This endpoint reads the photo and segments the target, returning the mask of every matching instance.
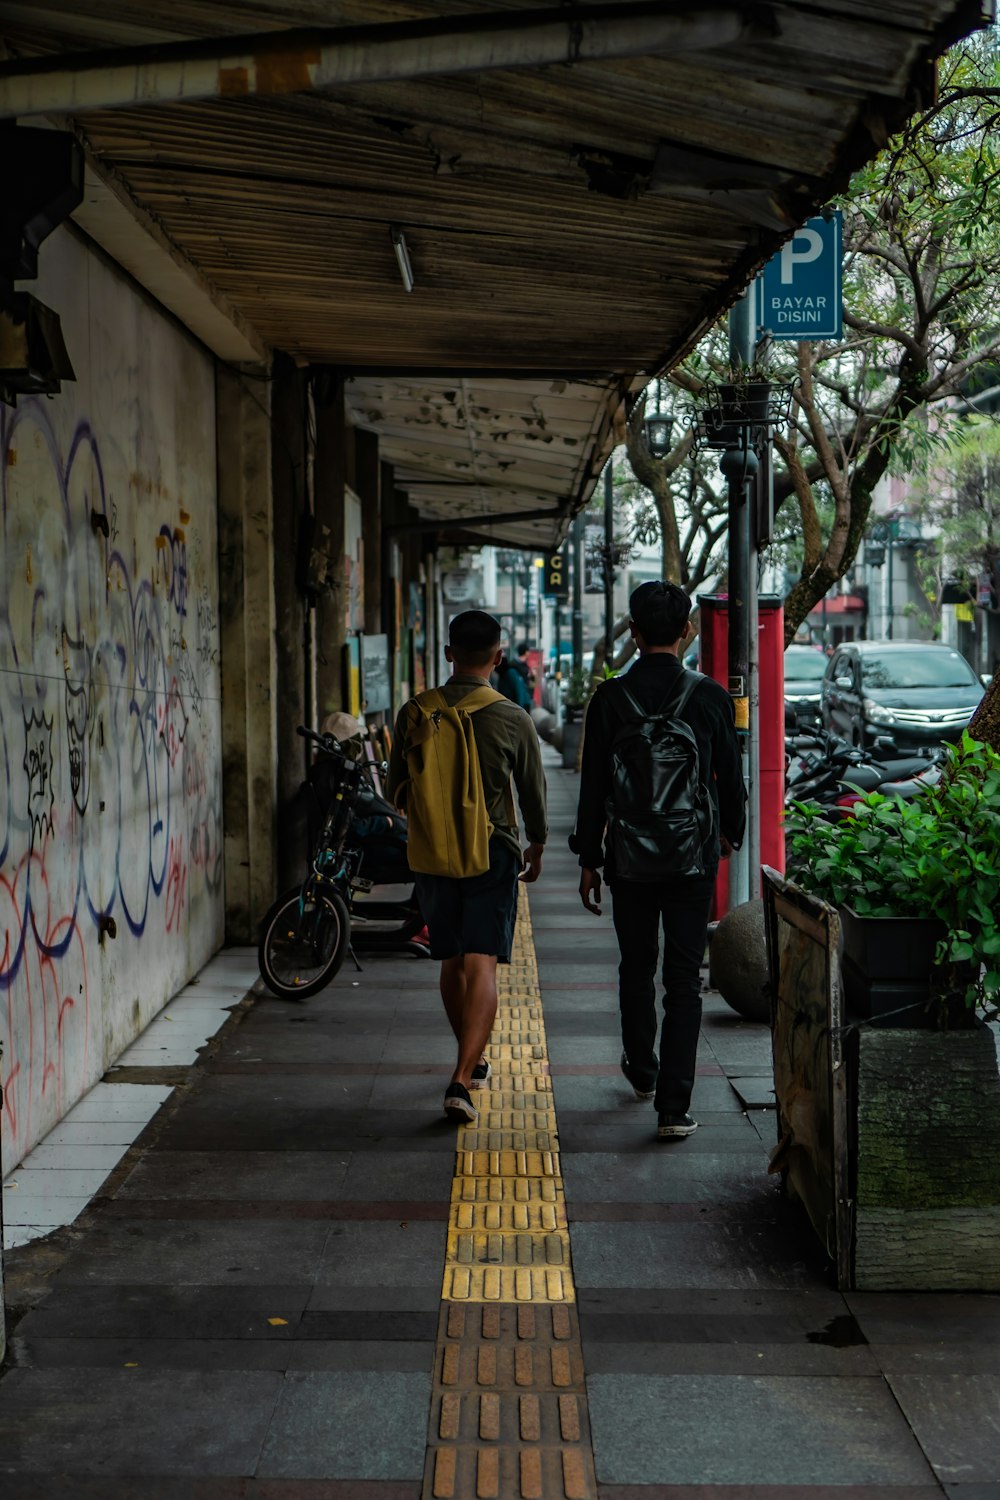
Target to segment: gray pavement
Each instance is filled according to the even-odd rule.
[[[351,1500],[416,1500],[423,1479],[455,1136],[437,1112],[452,1053],[430,964],[408,957],[374,957],[318,998],[296,1007],[265,998],[244,1009],[207,1050],[74,1226],[11,1252],[7,1272],[18,1319],[0,1392],[0,1490],[5,1500]],[[876,1500],[1000,1500],[1000,1297],[836,1294],[821,1251],[766,1169],[774,1111],[745,1108],[729,1077],[766,1095],[769,1037],[708,996],[694,1106],[702,1127],[688,1142],[658,1143],[652,1107],[635,1102],[618,1072],[614,940],[609,916],[590,918],[575,899],[576,866],[565,845],[577,782],[548,756],[554,839],[531,903],[557,1112],[599,1488],[603,1500]]]

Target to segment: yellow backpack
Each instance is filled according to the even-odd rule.
[[[411,871],[453,878],[467,878],[485,873],[489,867],[489,840],[493,830],[486,806],[479,760],[472,724],[473,713],[504,698],[487,685],[473,690],[451,707],[440,690],[429,690],[416,697],[407,734],[407,778],[401,790],[408,822],[407,841],[408,860]]]

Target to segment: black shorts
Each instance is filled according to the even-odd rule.
[[[470,953],[495,955],[501,963],[509,963],[515,926],[520,859],[506,843],[493,838],[490,842],[490,869],[481,875],[461,879],[416,873],[414,878],[421,912],[427,924],[432,958],[440,960]]]

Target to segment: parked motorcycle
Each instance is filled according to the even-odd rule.
[[[351,757],[334,737],[299,727],[298,734],[315,744],[319,753],[306,782],[313,806],[310,865],[301,884],[277,897],[262,922],[257,956],[261,975],[271,992],[281,998],[305,999],[319,991],[334,978],[349,952],[359,967],[354,949],[397,948],[427,956],[427,946],[419,941],[425,927],[406,860],[406,821],[374,788],[364,763]],[[401,899],[371,897],[374,887],[405,886]]]
[[[930,748],[904,757],[890,736],[879,737],[869,748],[861,749],[831,732],[819,731],[796,735],[788,741],[785,792],[786,807],[795,802],[815,801],[828,809],[831,819],[849,816],[855,804],[871,791],[911,799],[936,773],[943,752]]]

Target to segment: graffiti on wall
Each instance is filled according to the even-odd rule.
[[[184,940],[193,909],[208,907],[207,926],[217,927],[222,879],[221,787],[218,764],[219,632],[214,579],[214,548],[205,543],[179,497],[151,493],[110,496],[100,438],[85,419],[60,435],[50,404],[28,399],[16,409],[0,407],[0,1028],[6,1164],[11,1165],[102,1070],[107,1019],[96,1013],[106,1002],[109,918],[116,928],[115,982],[162,960],[169,967],[169,944]],[[177,966],[178,983],[187,977],[184,955]]]

